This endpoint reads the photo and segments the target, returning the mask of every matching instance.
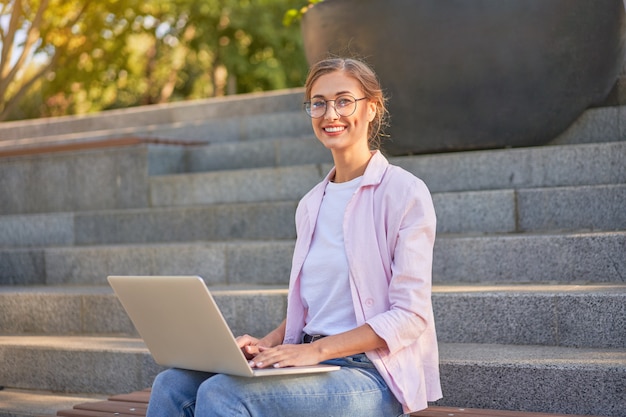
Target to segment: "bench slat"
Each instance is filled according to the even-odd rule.
[[[537,412],[484,409],[450,407],[442,406],[432,406],[424,410],[417,412],[411,414],[411,417],[595,417],[593,416],[581,416],[561,414]]]
[[[135,415],[125,414],[118,414],[111,412],[93,411],[87,410],[69,409],[67,410],[62,410],[57,412],[57,416],[64,417],[125,417],[136,417]]]
[[[148,404],[150,396],[150,391],[139,391],[135,392],[126,394],[120,394],[112,396],[108,398],[110,401],[129,402],[143,403]]]
[[[119,401],[101,401],[97,402],[89,402],[76,405],[73,409],[82,410],[115,413],[121,413],[134,416],[145,416],[147,409],[147,403]]]
[[[57,416],[62,417],[130,417],[145,416],[150,395],[150,388],[140,391],[124,394],[120,394],[109,397],[108,401],[90,402],[78,404],[71,410],[62,410],[57,412]],[[424,410],[413,413],[409,416],[414,417],[595,417],[593,416],[580,416],[550,413],[530,412],[486,409],[463,408],[440,406],[432,406]]]

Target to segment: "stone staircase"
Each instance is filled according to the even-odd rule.
[[[110,274],[200,274],[210,286],[234,333],[264,334],[281,321],[285,312],[287,282],[295,235],[293,217],[298,199],[330,170],[331,157],[312,136],[308,119],[299,111],[303,90],[294,90],[109,112],[98,115],[0,124],[0,227],[0,386],[0,417],[48,415],[77,403],[146,388],[160,369],[151,358],[105,280]],[[626,106],[592,108],[550,145],[541,147],[396,157],[390,159],[423,179],[431,190],[439,219],[433,271],[433,298],[440,348],[444,398],[439,405],[623,417],[626,411]],[[120,136],[137,140],[115,142]]]

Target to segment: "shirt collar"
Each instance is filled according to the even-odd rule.
[[[378,185],[382,180],[383,175],[389,164],[388,160],[385,158],[379,150],[371,151],[372,156],[363,175],[363,178],[360,186]],[[334,177],[336,168],[334,166],[324,179],[324,184],[326,184]]]

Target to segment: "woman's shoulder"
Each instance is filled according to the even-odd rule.
[[[425,192],[429,192],[427,186],[423,180],[400,166],[389,164],[385,172],[382,183],[383,184],[392,191],[396,191],[397,189],[406,190],[419,190]]]
[[[390,165],[389,166],[382,183],[382,194],[379,194],[378,198],[390,213],[402,213],[402,217],[412,212],[411,218],[415,219],[419,219],[419,222],[426,221],[431,222],[434,227],[436,217],[431,193],[424,181],[408,171],[398,166]]]

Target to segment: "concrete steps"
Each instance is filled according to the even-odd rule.
[[[560,347],[476,344],[456,344],[440,343],[442,381],[451,402],[466,404],[467,407],[486,408],[496,404],[503,409],[540,409],[545,412],[550,412],[604,415],[608,412],[621,412],[620,401],[624,401],[624,393],[607,389],[607,383],[619,384],[626,377],[623,365],[626,355],[623,350],[594,349],[580,349]],[[98,392],[120,393],[135,390],[135,386],[148,386],[159,369],[140,340],[102,337],[22,337],[16,338],[0,337],[3,357],[17,361],[29,361],[46,369],[47,373],[42,377],[41,372],[32,373],[32,368],[11,368],[4,378],[16,384],[30,385],[40,391],[42,385],[48,385],[53,389],[75,392],[87,386],[97,388]],[[531,386],[535,389],[522,397],[509,395],[511,385]],[[574,399],[586,402],[584,409],[574,406]],[[142,370],[140,374],[133,373],[138,369]],[[581,385],[588,388],[580,390]]]
[[[200,274],[211,285],[255,284],[286,285],[288,279],[294,242],[290,240],[271,240],[253,241],[232,241],[113,245],[4,249],[0,251],[0,284],[9,285],[105,285],[107,275],[116,274],[152,275],[157,274]],[[433,279],[435,283],[473,282],[494,283],[559,282],[563,283],[602,282],[623,283],[626,269],[626,231],[544,234],[516,234],[473,236],[441,236],[436,240]]]
[[[326,173],[331,166],[325,163],[265,168],[224,170],[192,174],[166,175],[148,175],[149,172],[188,171],[187,147],[167,147],[145,145],[129,147],[5,158],[0,165],[2,191],[9,197],[0,201],[0,212],[4,214],[27,214],[114,209],[126,209],[162,206],[224,203],[275,200],[298,200],[309,186]],[[475,191],[482,190],[611,184],[623,184],[626,180],[626,168],[623,163],[626,152],[625,142],[603,143],[471,152],[392,158],[393,162],[416,174],[428,184],[432,192]]]
[[[296,234],[292,224],[284,221],[294,217],[297,204],[295,200],[258,202],[185,205],[121,210],[0,216],[0,247],[24,247],[108,244],[125,244],[158,242],[213,241],[239,239],[294,239]],[[626,192],[626,183],[590,186],[535,188],[481,191],[433,193],[433,200],[438,216],[437,232],[441,234],[478,233],[517,233],[522,232],[623,230],[626,225],[626,212],[622,210]]]
[[[609,184],[626,183],[626,166],[622,163],[626,155],[626,143],[622,142],[482,151],[390,158],[391,162],[404,168],[425,181],[433,193],[467,191]],[[152,206],[165,206],[295,199],[299,199],[306,187],[319,181],[330,169],[331,164],[321,163],[276,168],[239,169],[224,175],[224,171],[155,176],[150,179],[150,201]]]
[[[490,408],[604,416],[622,416],[626,403],[624,363],[626,359],[624,350],[582,349],[541,346],[500,345],[478,344],[442,344],[440,346],[442,381],[447,402],[477,408]],[[519,387],[515,391],[511,387]]]
[[[624,333],[626,312],[626,285],[571,286],[567,285],[469,286],[435,286],[433,300],[440,342],[442,379],[448,401],[468,407],[493,407],[551,412],[620,416],[626,372],[626,337]],[[0,305],[6,308],[0,315],[4,319],[0,332],[11,336],[0,336],[0,370],[4,383],[13,389],[0,393],[9,409],[37,391],[83,392],[82,397],[132,391],[148,386],[160,367],[153,362],[149,353],[130,325],[115,297],[107,287],[72,288],[68,290],[26,287],[9,289],[20,297],[10,296],[5,288],[0,296]],[[261,314],[279,322],[284,312],[286,290],[248,289],[242,292],[217,288],[216,298],[234,331],[253,328]],[[48,403],[47,413],[67,406],[65,395],[37,393],[37,401]],[[520,384],[535,389],[537,395],[512,395]],[[571,405],[574,397],[586,407]],[[49,312],[54,310],[58,315],[51,319]],[[118,328],[109,327],[114,323],[122,323]],[[79,305],[72,305],[79,294]],[[248,323],[236,322],[248,318]]]
[[[626,348],[626,284],[568,285],[537,284],[533,285],[434,285],[433,300],[439,341],[450,343],[479,343],[602,348]],[[137,333],[108,285],[64,288],[58,287],[0,287],[0,334],[9,335],[71,336],[84,334],[88,335],[137,337]],[[223,286],[211,288],[216,300],[234,333],[266,333],[283,320],[286,304],[286,287],[277,286],[271,289],[266,286]],[[259,321],[254,318],[262,315],[265,320]],[[489,316],[482,315],[483,311],[491,312]],[[245,314],[253,310],[255,315]]]
[[[89,335],[135,337],[139,336],[109,285],[78,287],[46,286],[0,287],[0,335],[61,336]],[[286,288],[282,286],[263,286],[243,285],[241,286],[211,286],[212,293],[231,329],[237,334],[248,332],[261,333],[270,331],[283,320],[286,309]],[[259,315],[263,316],[265,320],[258,320]]]
[[[49,414],[90,398],[146,388],[158,370],[105,280],[109,274],[191,274],[204,276],[235,333],[265,334],[284,317],[287,280],[295,236],[293,218],[298,199],[331,169],[329,154],[311,137],[309,121],[299,112],[302,91],[296,91],[116,112],[96,116],[0,125],[0,151],[23,149],[31,154],[0,158],[0,259],[0,383],[0,417]],[[390,160],[423,179],[431,190],[439,219],[433,271],[433,300],[440,344],[444,399],[441,405],[599,415],[613,417],[626,415],[626,168],[626,107],[591,109],[550,146],[443,154],[395,157]],[[42,153],[42,146],[78,145],[121,135],[138,135],[168,142]]]
[[[172,206],[121,210],[0,216],[0,248],[51,246],[148,243],[161,242],[210,241],[240,239],[292,239],[296,237],[293,224],[284,220],[294,218],[297,200],[276,201],[270,201],[215,204],[202,203]],[[626,197],[626,184],[610,184],[608,185],[581,186],[433,193],[433,199],[438,216],[438,234],[480,233],[507,233],[561,231],[609,231],[626,229],[626,211],[622,208]]]
[[[436,285],[433,290],[433,304],[439,341],[447,343],[559,346],[563,347],[616,349],[624,351],[626,344],[626,284],[572,285],[475,285]]]

